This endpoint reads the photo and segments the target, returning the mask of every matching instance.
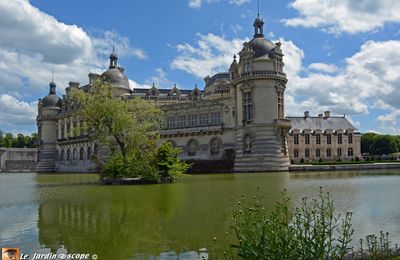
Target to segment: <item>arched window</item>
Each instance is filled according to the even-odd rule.
[[[98,146],[96,143],[94,146],[94,155],[97,156],[98,152]]]
[[[60,160],[63,161],[65,160],[65,151],[63,150],[61,150]]]
[[[87,159],[90,160],[91,160],[92,156],[92,149],[90,145],[87,149]]]
[[[82,146],[80,149],[79,156],[79,160],[84,160],[84,149]]]
[[[188,147],[187,146],[188,152],[188,156],[195,156],[198,146],[198,142],[196,140],[192,139],[190,140],[189,141],[187,145]]]
[[[74,148],[73,153],[73,159],[74,161],[77,160],[77,150],[78,149]]]
[[[212,139],[210,143],[210,151],[211,155],[218,155],[220,152],[220,147],[221,143],[219,139],[216,137]]]
[[[71,152],[69,148],[67,151],[67,159],[68,161],[71,160]]]

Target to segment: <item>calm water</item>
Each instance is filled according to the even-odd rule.
[[[32,254],[36,252],[55,252],[63,246],[71,253],[97,253],[100,259],[141,259],[151,256],[175,259],[177,254],[182,259],[194,259],[201,248],[213,249],[220,252],[227,249],[225,234],[229,229],[231,196],[254,195],[258,185],[271,207],[280,197],[280,190],[287,188],[293,200],[306,196],[312,197],[317,194],[320,186],[332,194],[338,212],[352,211],[356,239],[371,233],[377,233],[381,230],[389,231],[394,242],[400,243],[400,171],[337,172],[311,173],[275,173],[202,175],[186,176],[177,184],[134,186],[102,186],[94,184],[98,175],[58,174],[49,175],[30,173],[12,174],[0,173],[0,247],[11,246],[20,247],[23,253]],[[212,242],[213,237],[217,238],[216,243]]]

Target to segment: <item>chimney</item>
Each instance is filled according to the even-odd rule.
[[[331,117],[330,116],[330,111],[325,111],[324,113],[324,117],[327,118]]]
[[[79,86],[79,82],[75,82],[71,81],[69,83],[69,87],[72,88],[78,88]]]
[[[305,111],[304,113],[304,117],[307,118],[309,117],[309,111]]]
[[[89,84],[93,84],[94,82],[100,78],[100,75],[95,73],[90,73],[88,74],[89,80]]]

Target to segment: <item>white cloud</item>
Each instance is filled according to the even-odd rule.
[[[91,39],[95,48],[97,54],[100,55],[105,56],[109,55],[112,50],[112,46],[114,46],[116,52],[119,56],[124,57],[128,57],[133,56],[136,58],[144,60],[148,59],[147,55],[146,55],[145,51],[139,48],[132,48],[129,38],[121,36],[115,32],[111,31],[103,31],[99,37],[92,37]]]
[[[248,2],[250,2],[250,0],[229,0],[230,5],[231,4],[234,4],[240,6],[238,5],[242,5]]]
[[[23,101],[35,99],[48,93],[47,83],[51,80],[53,66],[55,73],[55,80],[57,84],[57,93],[61,96],[69,81],[79,81],[82,85],[88,82],[88,72],[102,73],[108,66],[108,56],[111,51],[113,43],[120,58],[132,56],[141,59],[148,59],[144,50],[132,47],[129,39],[110,31],[103,31],[94,35],[90,35],[83,29],[75,25],[68,25],[43,12],[30,4],[27,0],[0,1],[0,68],[2,72],[0,76],[0,95],[9,102],[13,101],[14,106],[19,106],[25,111],[30,104]],[[11,126],[6,117],[0,117],[0,126]],[[19,116],[13,119],[18,120]],[[26,122],[33,122],[28,120]]]
[[[143,88],[148,89],[146,88],[151,88],[151,86],[147,84],[141,84],[133,80],[129,79],[129,84],[131,89],[139,88]]]
[[[2,127],[6,126],[6,127],[14,129],[16,128],[20,128],[24,126],[29,126],[35,124],[35,120],[37,113],[37,102],[28,103],[17,99],[14,97],[7,94],[0,94],[0,120]]]
[[[193,8],[194,9],[200,9],[203,3],[211,3],[220,2],[220,0],[188,0],[189,7]],[[244,4],[248,2],[250,2],[250,0],[228,0],[226,1],[230,4],[233,4],[239,6]]]
[[[400,22],[400,2],[391,0],[365,0],[361,1],[347,0],[294,0],[289,6],[295,9],[300,13],[300,17],[283,20],[286,25],[293,26],[301,26],[315,28],[321,28],[326,31],[331,33],[338,34],[345,32],[350,33],[356,33],[374,31],[384,26],[385,23],[394,22]]]
[[[147,85],[151,85],[154,83],[157,88],[171,88],[175,83],[168,79],[167,72],[165,69],[161,68],[157,68],[155,69],[156,75],[152,76],[148,79],[145,81]]]
[[[242,43],[248,39],[240,39],[236,38],[230,41],[224,38],[211,33],[204,35],[197,33],[196,36],[198,37],[197,46],[193,46],[186,43],[177,45],[176,49],[179,54],[171,63],[171,68],[182,70],[197,77],[202,78],[208,75],[227,70],[233,59],[233,55],[239,52],[242,47]]]
[[[317,71],[318,72],[333,73],[337,71],[339,69],[333,64],[317,63],[313,63],[309,65],[308,64],[308,69],[311,70]]]

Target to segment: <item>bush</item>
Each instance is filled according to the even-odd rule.
[[[173,147],[171,142],[166,142],[161,145],[158,149],[155,158],[155,165],[159,175],[162,182],[172,182],[176,181],[179,177],[189,169],[190,165],[184,162],[179,160],[178,156],[181,150]]]
[[[322,158],[320,158],[319,161],[320,163],[323,162]]]
[[[355,157],[355,161],[358,161],[356,162],[360,161],[359,157],[357,157],[359,156]]]
[[[291,164],[294,164],[295,163],[293,159],[291,160]]]
[[[370,157],[366,157],[365,161],[370,161]]]
[[[300,163],[304,164],[302,163],[304,163],[304,158],[301,158]]]
[[[245,259],[326,259],[331,256],[341,258],[350,253],[351,249],[349,245],[353,231],[351,227],[351,213],[346,213],[340,225],[339,222],[340,216],[334,216],[334,211],[333,202],[330,198],[329,193],[323,193],[321,189],[318,198],[310,201],[304,197],[300,207],[293,210],[290,209],[290,200],[286,192],[283,193],[283,199],[278,202],[276,206],[270,214],[264,205],[263,199],[258,192],[251,204],[246,203],[245,197],[243,195],[233,212],[233,219],[232,228],[233,232],[236,236],[238,243],[231,246],[230,254],[232,258],[235,254]],[[338,234],[335,236],[336,230]]]
[[[356,252],[350,244],[354,231],[351,224],[352,213],[348,212],[343,216],[335,215],[333,201],[328,193],[324,193],[320,187],[318,198],[310,200],[303,198],[299,207],[291,209],[290,200],[285,190],[282,200],[278,201],[271,213],[266,208],[258,188],[258,193],[250,203],[246,201],[244,194],[233,208],[233,214],[231,228],[237,242],[232,244],[228,237],[228,241],[231,245],[229,251],[224,253],[226,259],[237,259],[236,255],[244,259],[329,259],[360,259],[388,259],[392,256],[400,256],[399,248],[390,249],[388,234],[384,235],[382,231],[379,240],[373,235],[367,236],[365,251],[362,239],[360,249]]]

